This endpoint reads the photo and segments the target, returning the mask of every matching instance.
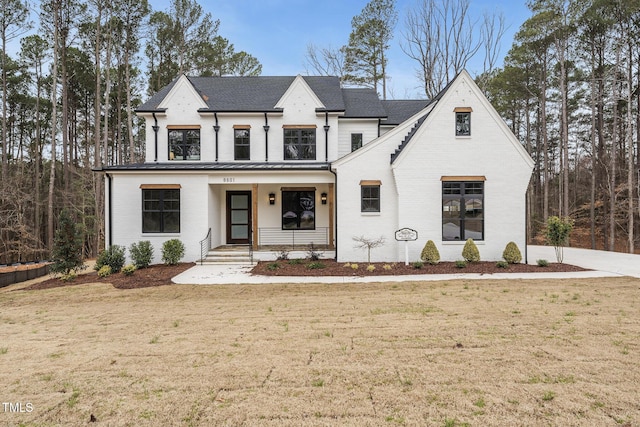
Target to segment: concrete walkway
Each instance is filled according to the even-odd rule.
[[[560,273],[537,272],[533,273],[462,274],[444,275],[437,274],[364,277],[354,276],[318,276],[314,277],[268,276],[255,276],[250,274],[251,266],[239,265],[197,265],[173,278],[173,282],[179,284],[254,284],[277,283],[358,283],[381,282],[416,281],[431,281],[461,279],[522,279],[551,278],[577,278],[631,276],[640,278],[640,255],[588,250],[584,249],[564,248],[564,262],[593,270],[580,272]],[[536,264],[537,259],[545,259],[550,262],[556,262],[554,247],[538,246],[528,246],[527,255],[529,264]]]

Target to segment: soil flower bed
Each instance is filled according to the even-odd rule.
[[[567,272],[584,271],[585,269],[577,266],[561,263],[550,263],[545,267],[527,264],[510,264],[505,268],[498,267],[497,262],[483,262],[467,263],[465,268],[458,267],[455,262],[441,262],[435,265],[425,264],[419,267],[414,264],[405,265],[404,263],[340,263],[333,260],[326,260],[312,261],[301,259],[270,261],[260,261],[251,271],[253,275],[282,276],[371,276],[441,274],[456,274],[473,273],[480,274],[542,272]]]

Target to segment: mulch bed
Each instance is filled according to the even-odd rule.
[[[74,280],[65,282],[57,278],[53,278],[37,283],[28,286],[21,289],[28,290],[34,290],[47,289],[65,286],[70,286],[91,283],[108,283],[119,289],[132,289],[159,286],[171,284],[171,279],[175,276],[194,266],[196,263],[180,263],[172,266],[162,264],[149,266],[148,268],[140,269],[136,270],[132,276],[126,276],[121,273],[116,273],[104,278],[99,277],[95,271],[84,274],[79,274]]]
[[[569,264],[549,263],[547,267],[525,264],[511,264],[506,268],[499,268],[496,262],[486,262],[468,263],[465,268],[457,268],[455,262],[441,262],[436,265],[425,264],[420,268],[415,268],[411,263],[407,266],[403,263],[357,263],[358,269],[353,269],[350,262],[348,268],[345,263],[339,263],[332,260],[320,260],[314,265],[308,260],[285,260],[270,262],[260,262],[250,271],[255,275],[278,276],[361,276],[440,274],[451,274],[474,273],[480,274],[546,272],[566,272],[585,271],[586,269]],[[373,271],[366,270],[369,265],[376,267]],[[312,267],[318,267],[318,263],[322,265],[321,269]],[[391,268],[385,269],[385,265]]]
[[[454,262],[441,262],[435,266],[426,264],[421,268],[416,268],[412,265],[406,266],[402,263],[359,263],[357,269],[346,267],[344,263],[339,263],[333,260],[321,260],[314,263],[322,268],[310,268],[312,262],[307,260],[260,262],[250,271],[254,275],[277,276],[365,276],[370,277],[396,275],[443,274],[477,273],[482,274],[506,273],[541,272],[562,272],[585,271],[583,268],[567,264],[550,263],[547,267],[540,267],[536,265],[518,264],[512,264],[507,268],[498,268],[495,262],[486,262],[470,263],[464,268],[457,268]],[[108,283],[119,289],[131,289],[169,285],[172,278],[195,265],[195,263],[181,263],[177,265],[169,266],[160,264],[137,270],[130,276],[126,276],[120,272],[104,278],[99,277],[95,271],[78,275],[76,279],[65,282],[57,278],[52,278],[21,288],[25,290],[38,290],[92,283]],[[376,266],[373,271],[366,270],[369,265]],[[391,267],[385,270],[385,264]]]

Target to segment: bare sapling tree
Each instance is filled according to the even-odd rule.
[[[378,247],[383,246],[385,242],[385,236],[380,236],[377,238],[367,238],[363,236],[357,236],[352,238],[357,244],[354,246],[359,249],[366,249],[367,251],[368,263],[372,262],[371,261],[371,250]]]

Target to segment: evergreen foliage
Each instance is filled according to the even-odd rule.
[[[181,260],[185,253],[185,247],[183,243],[178,239],[170,239],[172,240],[165,241],[162,248],[162,260],[165,264],[169,265],[173,265],[177,264]]]
[[[462,254],[463,258],[468,262],[480,262],[480,254],[478,249],[473,239],[469,238],[466,242],[463,249]]]
[[[50,268],[50,271],[64,275],[70,275],[68,274],[85,268],[82,253],[84,238],[81,226],[75,222],[69,213],[65,208],[60,214],[58,228],[55,234],[53,251],[51,259],[53,263]]]
[[[503,252],[502,256],[504,260],[508,263],[513,264],[520,263],[522,260],[522,256],[520,250],[515,242],[509,242],[506,246]]]
[[[428,240],[425,245],[421,253],[421,260],[432,265],[436,265],[440,260],[440,255],[438,250],[435,244],[432,240]]]
[[[124,265],[125,261],[125,247],[117,245],[113,245],[108,248],[102,251],[99,255],[96,261],[95,269],[99,271],[102,267],[106,266],[110,267],[112,274],[120,271]]]
[[[148,267],[151,263],[153,258],[153,247],[150,241],[140,241],[140,242],[131,244],[129,251],[131,257],[134,264],[136,268],[144,268]]]

